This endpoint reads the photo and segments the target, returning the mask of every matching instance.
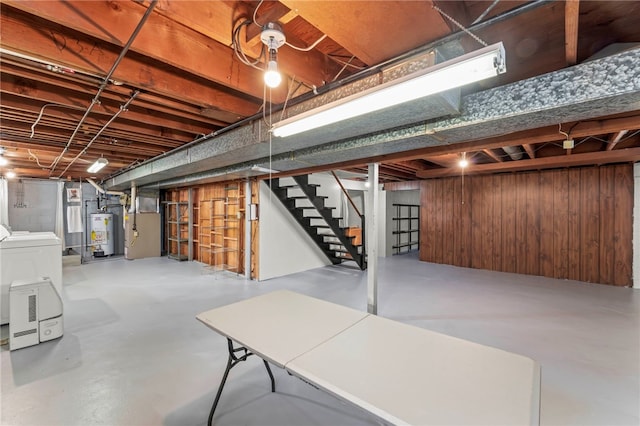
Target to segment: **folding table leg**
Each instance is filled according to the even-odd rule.
[[[230,370],[239,363],[246,360],[250,356],[255,354],[248,351],[247,348],[243,347],[234,348],[232,340],[227,338],[229,356],[226,368],[210,412],[208,420],[208,426],[212,425],[213,416],[221,396],[222,391],[227,379]],[[271,391],[275,393],[275,381],[271,370],[266,360],[263,360],[271,381]],[[238,357],[236,352],[244,351],[244,354]]]
[[[269,365],[266,360],[263,360],[265,366],[269,375],[271,382],[271,391],[274,392],[275,392],[275,384],[274,377],[271,370]]]

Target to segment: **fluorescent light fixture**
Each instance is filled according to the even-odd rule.
[[[101,157],[86,170],[90,173],[96,173],[108,164],[108,160],[105,158]]]
[[[435,65],[429,68],[383,84],[379,86],[309,111],[274,124],[272,128],[273,136],[284,137],[300,133],[411,101],[498,75],[506,71],[504,44],[500,42]]]

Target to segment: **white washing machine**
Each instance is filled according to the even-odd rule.
[[[62,295],[62,247],[60,239],[53,232],[35,232],[31,233],[19,232],[10,232],[0,225],[0,324],[9,324],[9,291],[12,281],[35,281],[47,276],[50,280],[59,294]]]

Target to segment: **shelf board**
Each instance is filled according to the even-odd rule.
[[[392,248],[397,248],[408,247],[416,245],[416,246],[419,245],[419,241],[413,241],[415,242],[411,242],[397,245],[393,245]]]

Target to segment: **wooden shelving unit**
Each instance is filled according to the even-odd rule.
[[[395,225],[392,233],[395,237],[395,243],[392,247],[395,254],[402,254],[419,248],[420,205],[408,204],[392,204],[395,209],[393,220]]]
[[[240,208],[243,204],[244,196],[239,185],[235,184],[226,184],[222,190],[218,192],[220,196],[198,201],[199,218],[198,237],[198,244],[199,250],[198,257],[200,261],[209,265],[215,270],[225,270],[240,273],[242,269],[242,235],[243,221]]]
[[[179,201],[165,201],[166,214],[167,234],[168,243],[168,257],[180,261],[189,259],[190,233],[190,225],[189,202]]]

